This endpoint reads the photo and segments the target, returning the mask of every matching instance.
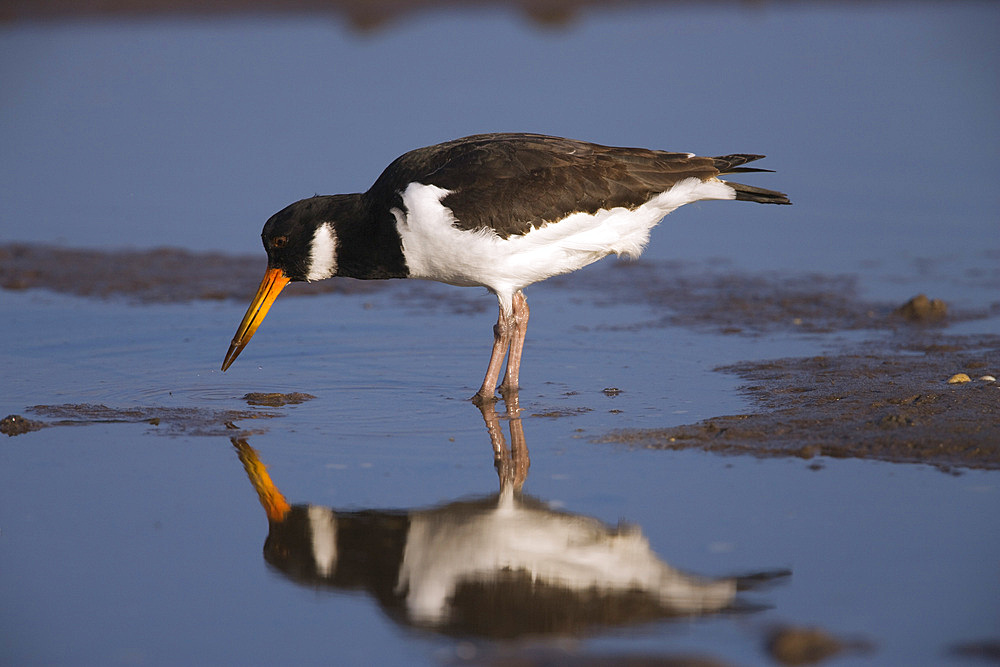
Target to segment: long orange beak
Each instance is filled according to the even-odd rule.
[[[238,328],[221,367],[222,371],[226,371],[239,355],[249,342],[266,315],[274,301],[290,280],[281,269],[269,268],[266,272],[260,286]]]

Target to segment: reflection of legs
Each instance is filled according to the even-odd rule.
[[[526,478],[530,463],[526,442],[520,417],[520,413],[515,394],[513,400],[507,400],[507,415],[511,436],[511,445],[509,451],[493,402],[483,403],[480,408],[489,433],[494,453],[494,463],[499,479],[501,491],[509,489],[520,492]]]
[[[530,312],[523,292],[519,291],[513,295],[512,304],[513,330],[509,346],[510,346],[504,382],[500,387],[500,391],[505,397],[512,393],[516,394],[518,387],[520,362],[524,344]]]
[[[486,424],[494,454],[495,465],[503,483],[503,475],[500,471],[502,465],[502,461],[506,458],[507,447],[503,432],[498,419],[493,402],[489,402],[478,406]]]
[[[517,393],[515,392],[506,399],[507,411],[511,440],[511,459],[513,466],[513,476],[514,490],[520,492],[526,479],[531,464],[519,408]]]

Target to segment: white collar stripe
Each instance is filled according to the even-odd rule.
[[[324,223],[317,227],[310,245],[310,262],[306,278],[310,281],[322,280],[333,276],[337,271],[336,242],[331,223]]]

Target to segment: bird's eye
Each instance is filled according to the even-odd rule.
[[[277,248],[282,248],[287,245],[288,239],[286,236],[275,237],[272,241],[272,247]]]

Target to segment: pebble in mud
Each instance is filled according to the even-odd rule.
[[[947,315],[947,308],[946,303],[938,299],[929,299],[925,294],[919,294],[908,301],[897,309],[895,313],[908,321],[916,323],[936,322],[944,319]]]
[[[811,628],[781,627],[772,632],[767,642],[767,649],[774,660],[783,665],[801,665],[814,664],[840,653],[843,649],[841,642],[821,629]]]
[[[867,653],[875,648],[869,641],[861,639],[846,640],[838,638],[819,628],[808,627],[783,626],[774,629],[769,635],[767,641],[767,650],[775,661],[783,665],[813,665],[845,651]]]
[[[971,381],[970,377],[964,373],[956,373],[950,377],[947,381],[948,384],[955,384],[966,383]]]

